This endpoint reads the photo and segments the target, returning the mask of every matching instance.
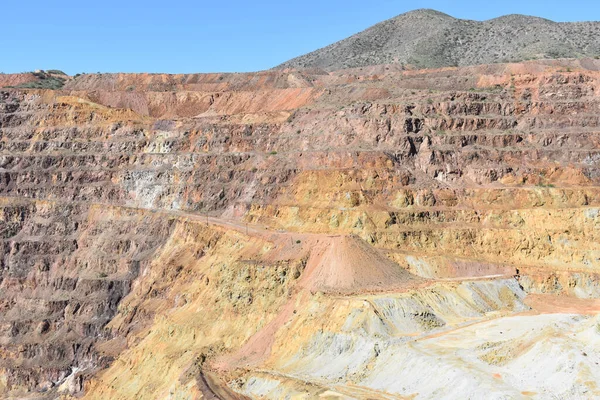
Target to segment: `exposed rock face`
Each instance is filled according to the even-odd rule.
[[[596,397],[598,393],[599,332],[600,216],[600,60],[552,61],[405,72],[395,65],[325,73],[321,71],[271,71],[253,74],[193,75],[105,74],[69,78],[61,90],[3,89],[0,93],[0,353],[0,393],[7,398],[77,396],[102,399],[193,398],[395,398],[400,397],[437,398]]]
[[[476,21],[457,19],[437,11],[424,9],[410,12],[380,23],[364,31],[326,47],[283,63],[279,68],[321,68],[331,71],[346,68],[362,67],[390,63],[401,63],[419,68],[433,68],[485,64],[503,62],[515,62],[532,59],[580,57],[594,57],[600,55],[600,42],[597,38],[600,31],[600,22],[557,23],[546,19],[521,15],[509,15],[485,21]]]

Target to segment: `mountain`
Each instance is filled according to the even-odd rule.
[[[449,66],[461,66],[521,61],[533,59],[546,59],[596,57],[600,55],[600,22],[559,23],[542,18],[520,15],[509,15],[485,21],[476,21],[459,19],[434,10],[422,9],[409,12],[383,22],[341,41],[281,64],[276,68],[322,68],[330,71],[340,69],[392,63],[402,63],[418,68],[433,68]]]

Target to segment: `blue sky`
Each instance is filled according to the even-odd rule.
[[[277,1],[173,0],[169,1],[113,0],[90,1],[55,0],[6,1],[0,6],[2,18],[0,40],[0,71],[9,73],[41,69],[61,69],[70,74],[85,72],[236,72],[267,69],[291,58],[327,45],[364,29],[376,23],[417,8],[433,8],[459,18],[482,20],[513,13],[534,15],[559,21],[600,20],[600,0],[547,0],[457,1],[329,0]]]

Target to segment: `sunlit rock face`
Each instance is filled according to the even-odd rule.
[[[0,398],[184,399],[337,398],[369,399],[510,398],[590,398],[599,397],[600,319],[600,60],[559,60],[432,70],[405,70],[394,64],[331,72],[315,70],[284,70],[245,74],[168,75],[136,74],[90,74],[66,79],[58,90],[3,88],[0,97]],[[12,86],[36,77],[23,74],[1,78]]]

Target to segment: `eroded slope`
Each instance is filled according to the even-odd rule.
[[[340,71],[272,71],[254,74],[175,75],[86,75],[71,79],[60,91],[3,89],[0,96],[0,176],[2,249],[0,307],[2,363],[0,391],[12,398],[81,395],[91,398],[281,398],[285,396],[347,398],[432,398],[482,395],[547,398],[554,393],[570,399],[598,395],[596,370],[598,337],[600,187],[599,160],[600,64],[594,60],[565,60],[406,72],[392,65]]]

